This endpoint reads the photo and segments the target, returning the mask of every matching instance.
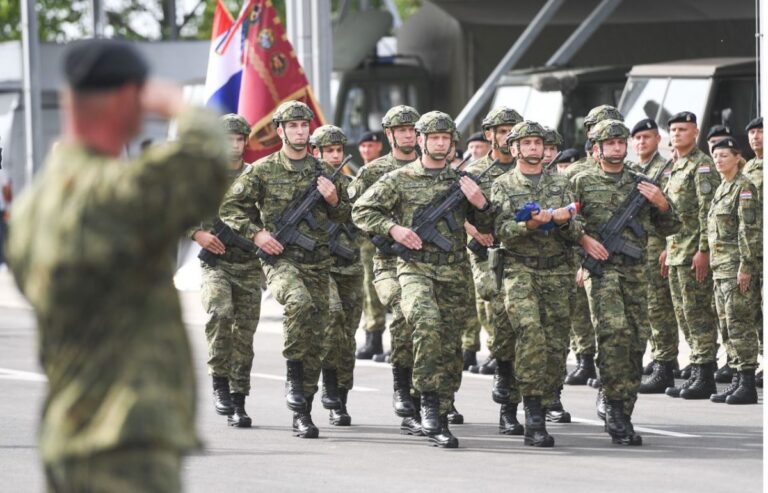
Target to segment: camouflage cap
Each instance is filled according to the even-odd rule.
[[[250,136],[251,128],[245,118],[235,113],[230,113],[221,117],[221,121],[223,122],[225,130],[229,133],[236,134],[241,134],[246,136]]]
[[[600,105],[590,110],[584,120],[584,125],[589,129],[601,121],[610,119],[613,120],[617,120],[623,122],[624,118],[617,108],[609,105]]]
[[[314,118],[314,113],[305,103],[294,100],[290,100],[284,102],[277,108],[273,114],[272,120],[275,125],[290,121],[301,120],[312,121]]]
[[[400,105],[392,107],[388,110],[382,119],[382,128],[388,128],[400,126],[415,125],[420,117],[419,113],[412,107],[404,105]]]
[[[590,132],[590,139],[594,142],[600,142],[611,139],[628,139],[630,135],[629,129],[624,124],[622,121],[611,119],[599,121]]]
[[[504,106],[500,106],[490,111],[482,121],[481,125],[484,130],[501,125],[514,125],[524,121],[523,117],[514,109]]]
[[[415,128],[417,132],[421,134],[442,133],[450,133],[453,137],[453,132],[456,130],[455,123],[449,115],[443,112],[437,111],[431,111],[421,116],[416,123]]]
[[[545,145],[553,145],[559,148],[564,145],[564,141],[561,135],[556,129],[549,127],[543,126],[545,132],[543,138]]]
[[[314,147],[322,147],[340,144],[345,146],[347,142],[347,138],[342,129],[333,125],[328,124],[319,127],[313,132],[310,138],[310,145]]]
[[[527,120],[514,125],[513,127],[507,135],[506,141],[509,146],[513,142],[528,137],[539,137],[543,140],[545,135],[545,131],[543,127],[536,122]]]

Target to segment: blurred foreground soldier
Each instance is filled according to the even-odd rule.
[[[494,271],[503,260],[497,256],[499,243],[492,233],[484,234],[469,222],[465,222],[464,226],[469,241],[468,248],[476,296],[482,301],[487,323],[489,349],[495,365],[492,400],[500,405],[499,432],[508,435],[521,435],[524,429],[515,416],[521,399],[514,378],[516,332],[507,316],[503,292],[498,286]],[[468,174],[478,176],[496,161],[498,162],[478,183],[486,196],[490,198],[493,184],[515,167],[515,159],[506,137],[515,125],[523,121],[523,117],[512,108],[501,106],[491,110],[482,121],[484,136],[492,144],[488,154],[472,163],[467,169]],[[473,358],[480,347],[480,335],[479,330],[471,334],[464,333],[463,349],[465,361],[469,351]],[[469,346],[470,336],[474,339],[473,345]],[[491,265],[491,256],[497,265]]]
[[[395,414],[403,419],[401,423],[401,433],[417,435],[422,434],[418,407],[420,402],[417,394],[411,396],[412,388],[414,351],[412,338],[413,328],[406,321],[401,308],[401,289],[397,276],[397,257],[390,253],[385,253],[378,249],[373,257],[374,273],[374,285],[379,298],[391,311],[392,319],[389,327],[391,338],[391,362],[393,375],[393,407]],[[389,109],[382,119],[382,126],[391,148],[390,153],[364,167],[349,187],[350,200],[357,201],[368,188],[387,173],[401,168],[417,159],[416,147],[417,141],[415,126],[420,117],[419,113],[411,106],[399,105]],[[373,337],[366,340],[366,345],[377,345],[381,353],[381,333],[373,333]]]
[[[698,131],[695,114],[685,111],[675,115],[668,121],[671,144],[677,157],[665,190],[679,215],[682,225],[678,233],[667,238],[666,250],[660,259],[660,264],[669,266],[670,290],[678,326],[685,336],[691,350],[690,359],[692,368],[691,377],[680,385],[667,388],[665,392],[668,396],[689,399],[706,399],[716,391],[714,373],[716,369],[717,331],[712,305],[713,297],[712,277],[709,268],[709,248],[707,226],[707,217],[714,193],[720,183],[720,176],[713,168],[713,161],[696,146]]]
[[[485,138],[483,132],[476,132],[469,137],[466,144],[467,150],[471,154],[470,164],[476,160],[486,156],[491,149],[491,144]]]
[[[131,45],[110,40],[88,40],[70,44],[64,56],[64,71],[68,86],[63,95],[64,139],[46,159],[46,165],[18,200],[11,220],[8,259],[19,287],[35,309],[41,362],[48,379],[48,394],[44,405],[39,444],[49,491],[64,492],[100,491],[160,492],[180,491],[181,455],[200,445],[194,427],[196,394],[191,355],[177,294],[172,283],[173,267],[170,261],[179,237],[200,218],[213,215],[226,186],[226,141],[218,119],[203,109],[184,109],[181,88],[146,81],[148,65]],[[128,163],[120,159],[126,145],[139,131],[144,115],[178,119],[179,140],[156,146]]]
[[[560,414],[565,413],[559,398],[568,346],[569,293],[573,288],[571,277],[571,249],[565,242],[575,242],[581,233],[580,224],[570,220],[578,208],[566,206],[573,203],[573,195],[566,179],[561,176],[544,173],[542,165],[545,129],[535,122],[525,121],[514,126],[506,137],[516,156],[516,168],[498,178],[493,184],[492,199],[496,212],[494,232],[501,243],[504,257],[503,290],[507,317],[515,336],[515,376],[525,408],[524,444],[539,447],[554,447],[554,438],[548,434],[542,400],[547,399]],[[501,351],[497,349],[499,372],[509,364]],[[534,202],[537,207],[525,220],[519,213]],[[497,346],[501,346],[504,333],[498,332],[495,338]],[[548,233],[541,227],[551,227]],[[494,401],[498,392],[494,388]]]
[[[349,392],[353,385],[353,374],[355,363],[355,334],[362,312],[362,293],[360,289],[363,278],[363,272],[359,252],[359,235],[351,220],[339,223],[333,223],[329,238],[333,263],[330,268],[329,289],[329,317],[324,336],[321,358],[323,385],[323,400],[338,398],[342,405],[337,409],[330,409],[329,423],[336,426],[348,426],[352,423],[346,407]],[[315,130],[310,139],[314,156],[326,162],[336,169],[343,161],[347,139],[341,128],[331,125],[323,125]],[[346,187],[352,179],[345,175],[339,178]]]
[[[758,189],[739,169],[741,152],[735,139],[728,137],[713,144],[712,155],[718,171],[723,179],[715,193],[708,217],[708,233],[711,250],[710,264],[713,270],[714,294],[720,325],[730,362],[736,371],[729,386],[721,392],[710,395],[710,401],[731,404],[756,404],[758,400],[755,382],[758,352],[758,337],[754,325],[754,313],[759,301],[759,288],[757,270],[761,266],[758,260],[758,254],[762,249],[762,209],[758,196]]]
[[[250,392],[250,375],[253,358],[253,339],[260,317],[262,275],[260,262],[252,252],[247,252],[233,245],[227,246],[213,233],[213,221],[209,220],[192,228],[190,236],[203,248],[218,256],[215,267],[201,260],[202,280],[201,299],[209,318],[205,330],[208,347],[208,370],[213,382],[214,407],[218,414],[228,415],[228,425],[243,428],[251,427],[251,419],[245,411],[245,398]],[[246,120],[240,115],[229,114],[222,117],[223,126],[230,138],[229,167],[228,171],[230,184],[242,173],[246,166],[243,159],[251,129]]]
[[[676,213],[665,196],[657,186],[648,181],[637,182],[635,174],[625,166],[629,131],[621,121],[605,120],[596,125],[593,132],[595,144],[598,148],[599,168],[577,174],[572,181],[576,201],[580,203],[584,232],[579,241],[586,254],[600,262],[602,276],[585,270],[585,284],[598,344],[598,362],[602,383],[601,391],[605,399],[605,428],[615,444],[642,445],[641,437],[635,434],[631,420],[642,371],[642,360],[647,339],[647,331],[644,324],[647,318],[645,265],[641,255],[646,254],[647,233],[652,227],[660,234],[672,234],[678,230],[680,223]],[[641,251],[640,258],[634,258],[621,252],[610,254],[599,240],[602,227],[616,215],[624,212],[629,194],[638,193],[648,201],[635,215],[638,228],[626,227],[619,233],[621,238]]]
[[[743,170],[743,174],[748,177],[756,187],[758,192],[758,197],[762,205],[763,198],[762,194],[763,182],[763,121],[762,117],[758,117],[749,122],[746,128],[748,135],[749,144],[755,154],[754,158],[747,162]],[[760,289],[759,293],[760,307],[755,316],[755,326],[758,333],[759,341],[759,354],[763,353],[763,316],[762,312],[763,260],[762,250],[757,252],[757,258],[758,266],[754,275],[757,279],[756,284]],[[762,388],[762,370],[756,374],[756,382],[758,387]],[[760,225],[762,229],[762,221]]]
[[[461,375],[460,329],[455,322],[462,319],[469,275],[465,249],[466,239],[463,229],[451,230],[443,219],[435,227],[450,244],[449,250],[443,250],[430,241],[425,241],[407,225],[413,225],[414,214],[422,208],[431,205],[444,192],[458,183],[465,198],[451,214],[458,225],[468,218],[484,231],[491,230],[490,204],[476,183],[469,177],[462,177],[446,163],[456,125],[446,113],[434,111],[421,116],[416,125],[423,154],[420,159],[387,174],[374,184],[354,203],[353,216],[356,225],[368,233],[392,238],[406,250],[409,260],[398,259],[397,273],[402,292],[402,309],[408,322],[413,328],[413,383],[421,395],[421,426],[433,445],[448,448],[458,447],[458,441],[449,431],[447,415],[452,407],[457,377]]]
[[[674,386],[674,371],[677,361],[679,341],[679,333],[674,313],[669,287],[667,266],[660,263],[660,257],[666,246],[666,236],[655,231],[648,231],[645,259],[647,282],[647,312],[651,333],[650,340],[653,360],[651,373],[640,385],[638,393],[663,393],[667,387]],[[665,168],[657,185],[661,190],[665,187],[671,173],[671,162],[661,157],[657,149],[661,140],[657,123],[651,119],[643,119],[636,124],[630,132],[633,148],[639,161],[635,171],[649,177],[655,177],[660,168]]]
[[[221,219],[240,235],[253,241],[263,257],[262,264],[270,292],[283,307],[284,356],[286,360],[286,404],[293,413],[293,430],[299,438],[317,438],[318,430],[311,418],[312,403],[321,371],[321,351],[328,318],[329,270],[333,261],[330,254],[328,227],[331,221],[344,223],[349,217],[350,207],[340,180],[335,183],[326,177],[335,172],[332,167],[317,160],[307,152],[313,113],[307,105],[298,101],[285,101],[274,111],[272,120],[283,143],[281,150],[259,160],[239,176],[225,196],[220,211]],[[279,232],[278,221],[299,202],[299,197],[316,190],[322,196],[316,207],[307,213],[314,216],[315,228],[311,227],[308,220],[301,220],[296,227],[298,233],[314,242],[314,249],[308,249],[294,243],[282,244],[275,236]],[[323,407],[339,409],[341,404],[336,394],[322,400]]]

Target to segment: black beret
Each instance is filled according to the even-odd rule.
[[[557,158],[552,164],[567,163],[572,163],[578,160],[579,156],[578,150],[573,148],[569,148],[561,152]]]
[[[757,117],[749,122],[745,129],[747,132],[752,129],[758,128],[762,129],[763,127],[763,121],[762,117]]]
[[[378,133],[372,132],[366,132],[360,137],[358,141],[358,145],[359,145],[365,142],[381,142],[381,138]]]
[[[713,137],[719,137],[717,136],[727,137],[732,135],[732,134],[729,128],[723,125],[713,125],[708,132],[706,138],[708,140]]]
[[[691,112],[687,111],[683,111],[676,114],[671,117],[668,121],[668,126],[674,123],[692,123],[697,124],[697,119],[695,114]]]
[[[633,136],[637,133],[643,131],[649,130],[658,129],[658,125],[655,120],[648,118],[638,121],[631,130],[630,135]]]
[[[76,91],[103,90],[116,88],[128,83],[142,83],[146,80],[149,70],[148,64],[135,47],[125,42],[108,39],[89,39],[71,43],[67,48],[64,58],[64,73],[70,87]]]
[[[478,132],[471,134],[467,140],[467,146],[470,142],[474,142],[476,141],[480,142],[489,143],[488,142],[485,138],[482,132]]]
[[[712,151],[722,148],[727,148],[735,150],[741,152],[738,142],[732,137],[726,137],[714,143],[712,147]]]

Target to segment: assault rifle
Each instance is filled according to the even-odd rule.
[[[316,241],[300,232],[298,228],[301,222],[305,221],[313,231],[320,227],[313,214],[314,208],[324,199],[322,195],[317,189],[317,177],[308,186],[294,202],[286,208],[276,222],[276,231],[272,236],[284,247],[291,245],[296,245],[308,251],[315,251]],[[263,249],[258,249],[255,255],[272,266],[277,261],[277,256],[268,254]],[[353,156],[348,155],[328,179],[333,182],[344,166]]]
[[[252,252],[257,249],[254,243],[242,237],[234,231],[218,217],[214,221],[212,233],[227,247],[236,247],[248,252]],[[198,254],[198,258],[210,266],[214,268],[217,264],[220,256],[203,248]]]
[[[348,260],[354,260],[356,256],[356,251],[340,243],[339,238],[342,233],[351,241],[354,241],[356,236],[355,232],[350,230],[350,229],[346,224],[331,222],[329,221],[327,229],[329,236],[329,245],[331,254],[335,256]]]
[[[623,254],[633,259],[640,260],[643,254],[643,247],[634,244],[622,238],[624,230],[629,228],[636,237],[641,239],[644,231],[641,225],[636,218],[649,201],[639,192],[637,185],[642,182],[648,182],[656,185],[666,166],[662,166],[651,180],[641,176],[637,176],[635,186],[622,204],[613,215],[600,229],[598,234],[599,240],[609,253],[609,257],[618,254]],[[581,266],[586,269],[594,276],[601,278],[603,274],[603,266],[604,262],[593,258],[581,250],[580,252],[585,259]]]

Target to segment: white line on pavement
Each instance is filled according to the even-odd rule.
[[[45,382],[48,380],[44,374],[4,368],[0,368],[0,379],[8,379],[15,380],[32,381]]]
[[[636,431],[671,437],[684,438],[701,438],[701,436],[669,431],[646,427],[634,426]],[[571,422],[589,424],[603,427],[604,423],[601,421],[574,417]]]
[[[261,373],[251,373],[252,377],[270,380],[285,381],[285,376],[274,375]],[[378,389],[356,385],[355,385],[351,391],[368,392],[378,392]]]

